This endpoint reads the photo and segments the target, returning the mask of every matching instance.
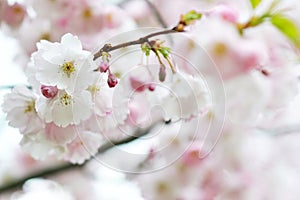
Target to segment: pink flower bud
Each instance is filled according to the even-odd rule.
[[[114,74],[110,73],[108,77],[108,78],[107,82],[109,87],[111,88],[116,86],[118,82],[117,78]]]
[[[150,91],[154,91],[156,87],[155,84],[152,83],[148,85],[148,90]]]
[[[161,65],[159,71],[159,79],[162,83],[165,79],[166,77],[166,67],[163,65]]]
[[[55,86],[48,86],[42,85],[41,87],[41,91],[44,97],[45,96],[47,98],[53,98],[57,95],[58,91],[58,88]]]
[[[102,62],[99,67],[100,72],[103,73],[107,72],[107,71],[109,68],[109,64],[106,62]]]

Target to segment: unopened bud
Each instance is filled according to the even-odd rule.
[[[150,91],[154,91],[156,87],[155,84],[152,83],[148,85],[148,90]]]
[[[99,71],[102,73],[108,72],[107,71],[109,68],[109,64],[106,62],[102,62],[99,67]]]
[[[47,98],[53,98],[57,95],[58,91],[58,88],[55,86],[48,86],[42,85],[41,87],[41,91],[44,97],[45,96]]]
[[[114,74],[110,73],[108,76],[108,78],[107,82],[109,87],[111,88],[116,86],[118,82],[117,78]]]
[[[163,65],[161,65],[159,71],[159,79],[162,83],[165,79],[166,77],[166,67]]]

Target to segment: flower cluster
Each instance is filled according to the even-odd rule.
[[[27,69],[28,79],[31,84],[31,90],[23,86],[18,86],[13,89],[12,93],[7,95],[5,98],[3,106],[4,111],[8,113],[7,119],[10,121],[10,125],[19,129],[24,136],[21,142],[22,147],[36,158],[43,158],[50,154],[56,154],[75,163],[81,163],[86,159],[95,154],[102,141],[101,133],[90,131],[98,129],[92,126],[103,126],[99,123],[89,127],[87,122],[97,115],[94,110],[104,110],[103,116],[109,115],[113,115],[111,101],[111,91],[106,85],[100,84],[103,78],[100,73],[95,74],[93,70],[95,67],[90,53],[82,49],[82,45],[78,38],[70,34],[66,34],[62,38],[60,43],[53,43],[43,40],[37,44],[38,50],[32,54],[31,60]],[[97,104],[99,93],[103,94],[101,97],[102,104]]]
[[[280,127],[299,122],[298,117],[299,103],[293,100],[299,96],[299,52],[300,42],[299,19],[294,21],[288,17],[298,15],[287,9],[285,4],[294,5],[296,12],[300,9],[297,3],[272,0],[242,1],[225,0],[221,1],[192,1],[188,3],[180,1],[151,1],[169,23],[188,10],[188,14],[182,15],[177,26],[167,31],[183,32],[188,38],[176,33],[164,38],[160,31],[155,33],[156,38],[143,38],[138,30],[114,38],[93,55],[91,49],[96,48],[95,44],[114,33],[138,25],[152,25],[146,2],[136,1],[122,2],[123,8],[105,4],[101,1],[83,0],[42,1],[36,0],[11,5],[0,0],[0,9],[5,11],[5,17],[0,14],[0,21],[14,31],[28,59],[25,70],[30,86],[16,86],[4,99],[3,108],[10,126],[18,128],[22,136],[21,147],[35,159],[44,159],[49,156],[81,164],[95,155],[107,139],[121,139],[129,137],[141,128],[154,127],[148,133],[149,137],[138,140],[133,145],[134,153],[114,151],[98,157],[115,169],[138,172],[160,171],[153,174],[133,175],[128,177],[137,182],[145,199],[284,199],[294,199],[299,196],[299,172],[298,153],[297,135],[274,137],[274,134],[280,134]],[[124,38],[136,38],[132,43],[140,46],[124,45]],[[34,29],[33,34],[26,34],[29,27]],[[141,155],[142,148],[146,154]]]

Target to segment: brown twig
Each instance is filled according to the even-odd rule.
[[[162,26],[163,28],[167,28],[167,25],[163,18],[156,7],[151,1],[147,0],[145,0],[145,1],[149,7],[152,11],[157,20]]]
[[[98,52],[94,54],[94,59],[92,60],[95,60],[102,56],[103,52],[105,52],[107,53],[112,51],[115,50],[126,47],[140,44],[140,45],[146,42],[149,42],[149,39],[156,36],[169,34],[174,33],[180,32],[178,31],[177,30],[175,26],[173,29],[166,30],[160,31],[153,33],[150,34],[140,38],[136,40],[131,41],[123,43],[113,46],[110,44],[105,44]]]
[[[152,12],[158,22],[159,23],[160,23],[163,28],[167,28],[167,25],[165,21],[155,5],[150,1],[149,0],[145,0],[145,1],[150,9],[151,9]],[[122,7],[126,4],[132,0],[126,0],[121,2],[118,4],[121,8]]]

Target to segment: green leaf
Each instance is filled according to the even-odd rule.
[[[189,24],[195,20],[197,20],[201,18],[202,16],[202,14],[200,13],[198,13],[194,10],[191,11],[187,13],[182,16],[182,20],[187,24]]]
[[[250,2],[252,6],[253,10],[254,9],[261,3],[261,0],[250,0]]]
[[[278,14],[277,15],[273,15],[271,18],[271,23],[282,33],[291,41],[295,44],[294,45],[300,48],[300,37],[299,30],[295,23],[291,20],[282,15]]]
[[[158,49],[161,54],[162,54],[164,58],[167,58],[170,52],[170,48],[168,47],[162,47]]]
[[[151,55],[150,54],[151,49],[149,45],[146,43],[144,43],[141,48],[142,48],[142,50],[145,54],[147,56]]]

